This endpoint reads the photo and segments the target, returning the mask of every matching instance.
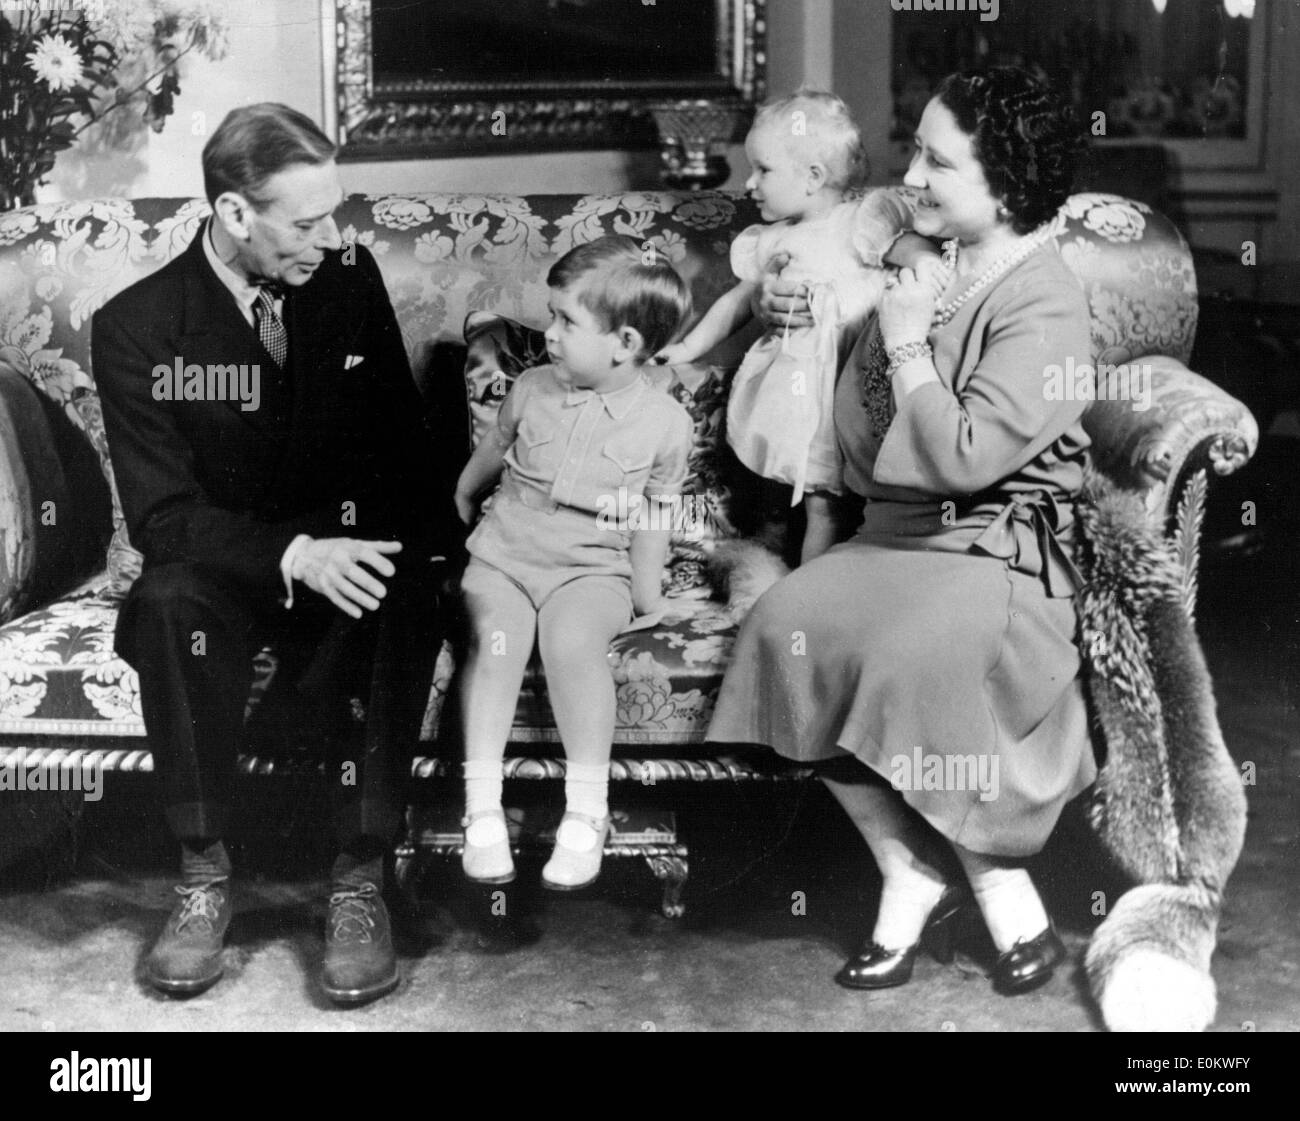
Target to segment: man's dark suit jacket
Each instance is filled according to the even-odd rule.
[[[429,437],[398,326],[379,269],[365,247],[328,253],[311,281],[287,293],[284,317],[289,340],[288,371],[279,376],[232,295],[215,275],[203,252],[204,227],[181,256],[118,295],[93,317],[91,366],[101,395],[112,461],[130,536],[149,566],[181,561],[203,566],[245,588],[255,598],[283,596],[280,557],[296,535],[403,540],[403,561],[448,551],[455,520],[448,481],[435,478]],[[154,399],[154,367],[179,360],[185,365],[259,364],[262,402],[256,411],[242,411],[239,401],[161,401]]]

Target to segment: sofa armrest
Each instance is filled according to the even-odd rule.
[[[1092,439],[1093,466],[1123,488],[1142,492],[1153,523],[1163,527],[1173,513],[1181,489],[1190,474],[1204,467],[1223,477],[1242,467],[1257,450],[1259,427],[1249,410],[1240,402],[1175,359],[1154,354],[1127,366],[1118,367],[1121,393],[1107,393],[1088,408],[1084,423]]]

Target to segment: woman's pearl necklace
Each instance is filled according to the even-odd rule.
[[[1054,227],[1051,222],[1038,228],[992,264],[971,284],[954,299],[936,306],[932,321],[933,327],[940,327],[948,323],[962,307],[977,293],[990,285],[996,279],[1035,251],[1053,235]],[[944,243],[942,259],[944,266],[955,276],[959,242],[954,238]]]

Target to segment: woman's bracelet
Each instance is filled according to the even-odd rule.
[[[908,342],[896,347],[886,347],[886,355],[888,360],[887,374],[891,377],[906,363],[919,358],[930,358],[933,354],[932,348],[928,341],[921,340]]]

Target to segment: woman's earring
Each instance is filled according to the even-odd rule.
[[[1004,205],[999,205],[998,210],[998,214],[1001,219],[1005,220],[1011,217],[1011,211]]]

